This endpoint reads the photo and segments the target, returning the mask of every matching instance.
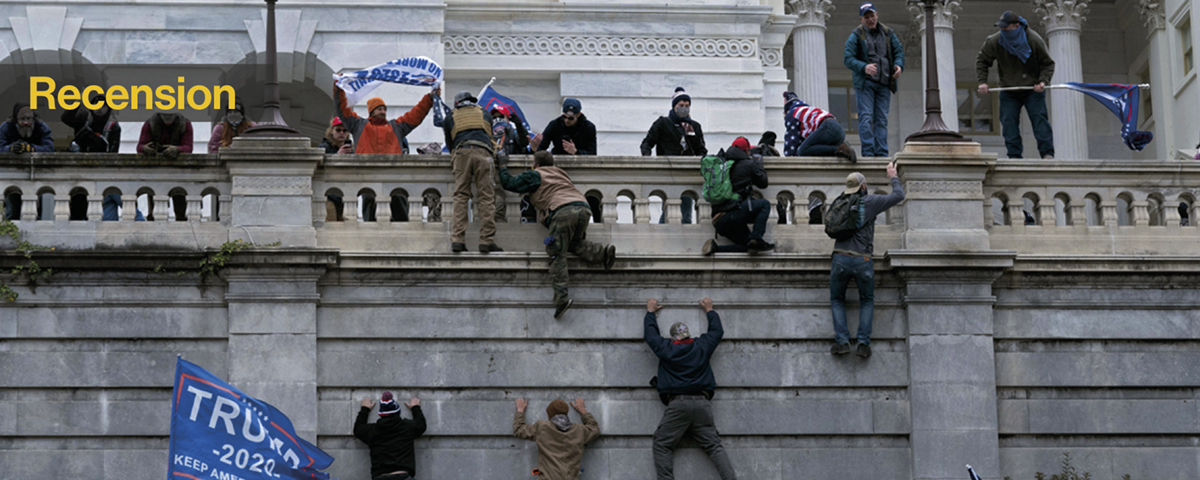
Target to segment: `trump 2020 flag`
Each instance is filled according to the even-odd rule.
[[[1096,84],[1069,82],[1062,85],[1068,88],[1085,93],[1103,104],[1118,117],[1123,124],[1121,134],[1125,143],[1130,149],[1140,151],[1153,140],[1152,132],[1137,130],[1139,94],[1139,85],[1109,84]]]
[[[365,98],[376,88],[384,82],[421,86],[433,87],[441,83],[443,79],[443,70],[435,61],[423,56],[402,58],[372,67],[368,69],[345,73],[334,73],[333,77],[336,83],[345,93],[349,105],[355,105]]]
[[[176,369],[170,432],[168,480],[250,480],[285,479],[328,480],[330,475],[320,471],[329,467],[335,459],[297,435],[289,419],[271,405],[249,396],[196,365],[179,358]]]
[[[486,111],[491,111],[495,105],[501,105],[516,113],[519,117],[526,131],[530,135],[530,139],[534,136],[527,119],[516,102],[506,97],[499,94],[489,86],[486,87],[478,100],[478,104]]]

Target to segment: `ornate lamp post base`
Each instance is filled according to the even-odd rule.
[[[906,138],[906,143],[911,141],[932,142],[966,142],[971,140],[965,138],[960,134],[947,128],[942,119],[936,45],[934,23],[934,0],[926,0],[922,2],[925,12],[926,26],[925,30],[927,50],[925,54],[926,58],[926,73],[927,83],[925,104],[926,119],[921,129]]]
[[[266,33],[267,47],[267,82],[265,86],[265,99],[262,119],[256,126],[246,130],[243,135],[250,137],[298,137],[303,136],[299,131],[288,126],[282,117],[280,110],[275,22],[275,4],[277,0],[264,0],[267,4],[267,29]]]

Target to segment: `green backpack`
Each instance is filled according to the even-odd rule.
[[[701,169],[704,180],[702,196],[710,205],[717,205],[740,198],[733,190],[730,175],[730,171],[734,163],[734,160],[726,160],[720,156],[711,155],[701,158]]]

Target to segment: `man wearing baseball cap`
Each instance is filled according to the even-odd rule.
[[[422,435],[426,429],[426,421],[421,409],[419,399],[414,397],[404,406],[409,408],[413,416],[411,420],[401,418],[400,413],[401,409],[390,391],[384,391],[379,404],[379,420],[375,423],[367,423],[369,414],[375,403],[369,398],[363,398],[353,429],[353,435],[369,446],[371,463],[371,479],[376,480],[409,480],[415,476],[415,457],[414,440]]]
[[[537,151],[546,150],[553,144],[551,151],[554,155],[597,155],[596,128],[581,111],[581,102],[574,98],[566,98],[562,105],[562,115],[549,122],[542,134],[537,147]]]
[[[451,252],[460,253],[466,251],[465,238],[468,220],[468,203],[472,198],[472,184],[478,192],[475,200],[478,204],[476,219],[481,224],[479,249],[481,253],[500,252],[504,250],[494,243],[495,227],[495,189],[492,157],[495,151],[492,135],[492,116],[478,104],[477,98],[468,91],[462,91],[454,96],[454,109],[443,122],[446,144],[451,152],[451,164],[455,181],[453,200],[453,224],[451,238]]]
[[[714,239],[707,240],[702,249],[703,255],[710,255],[715,252],[759,252],[773,250],[776,246],[765,241],[764,237],[771,208],[770,202],[764,199],[752,197],[753,187],[768,188],[768,178],[761,158],[752,158],[748,153],[751,149],[749,140],[744,137],[738,137],[728,149],[716,154],[725,161],[733,160],[729,174],[732,190],[738,197],[712,206],[713,225],[717,234],[732,241],[732,245],[718,245]],[[753,224],[753,230],[747,226]]]
[[[844,56],[844,65],[851,70],[856,99],[862,157],[889,157],[887,124],[891,95],[897,91],[897,80],[904,67],[904,48],[894,31],[878,21],[876,9],[873,3],[864,3],[859,7],[860,25],[853,30],[845,43]]]
[[[850,353],[845,305],[846,291],[852,279],[858,287],[860,304],[857,355],[865,359],[871,355],[870,340],[873,317],[874,293],[873,245],[874,227],[877,215],[902,201],[905,197],[894,163],[888,163],[887,172],[893,191],[887,195],[869,194],[863,173],[855,172],[848,175],[843,195],[861,195],[857,200],[850,203],[850,208],[855,209],[862,207],[861,227],[849,238],[836,241],[833,249],[830,285],[831,293],[831,307],[835,332],[835,343],[830,352],[836,356]]]
[[[976,68],[979,94],[987,95],[989,91],[987,83],[991,64],[997,63],[1000,87],[1032,87],[1032,90],[1024,90],[999,92],[1000,108],[999,115],[1008,158],[1023,158],[1023,145],[1020,130],[1020,111],[1023,106],[1030,119],[1041,157],[1049,159],[1054,157],[1053,132],[1048,117],[1044,87],[1052,80],[1056,62],[1050,57],[1045,41],[1035,32],[1029,29],[1027,21],[1011,11],[1005,11],[995,25],[1001,30],[987,38],[977,57]]]

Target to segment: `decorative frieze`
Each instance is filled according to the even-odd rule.
[[[286,194],[306,195],[311,193],[311,177],[273,176],[234,176],[232,184],[234,194]]]
[[[905,184],[906,192],[915,196],[937,196],[982,198],[983,194],[982,183],[970,181],[910,181]]]
[[[668,56],[691,57],[748,57],[761,56],[756,39],[705,38],[621,37],[597,36],[538,36],[494,35],[444,35],[443,40],[446,54],[493,55],[555,55],[578,56]]]
[[[759,58],[763,66],[770,67],[777,67],[782,66],[782,48],[759,48]]]

